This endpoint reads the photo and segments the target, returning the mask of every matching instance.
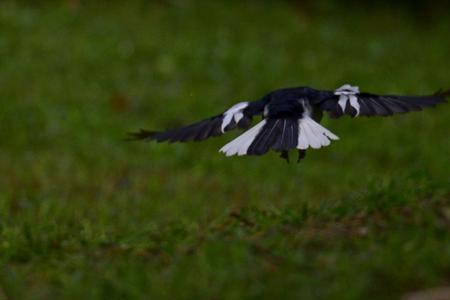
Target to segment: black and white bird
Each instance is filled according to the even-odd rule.
[[[304,158],[306,150],[310,148],[316,149],[330,145],[331,141],[340,139],[337,135],[319,124],[324,111],[328,113],[330,117],[337,118],[346,115],[354,117],[363,116],[387,116],[397,113],[405,113],[411,111],[415,111],[444,102],[446,97],[450,96],[450,91],[440,91],[430,96],[412,96],[378,95],[359,91],[359,87],[346,84],[333,91],[319,90],[308,87],[299,87],[278,89],[271,92],[255,102],[241,102],[234,105],[222,113],[184,127],[159,132],[144,130],[130,134],[130,139],[163,142],[177,142],[200,141],[214,136],[218,136],[237,128],[246,129],[251,125],[253,117],[258,116],[263,117],[261,121],[218,150],[228,156],[239,155],[262,155],[271,150],[282,153],[280,156],[289,162],[289,150],[299,150],[298,161]]]

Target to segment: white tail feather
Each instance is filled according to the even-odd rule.
[[[219,152],[225,153],[226,156],[238,155],[240,156],[246,154],[248,149],[258,133],[261,129],[266,123],[266,120],[262,120],[262,121],[233,140],[222,147]]]
[[[299,130],[298,143],[297,148],[304,150],[310,147],[314,149],[321,148],[322,146],[326,146],[330,145],[331,141],[329,140],[338,140],[339,138],[334,134],[330,131],[316,122],[308,116],[304,116],[303,118],[299,120]]]

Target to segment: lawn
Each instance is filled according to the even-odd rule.
[[[286,164],[275,152],[261,157],[226,157],[217,150],[239,133],[230,134],[200,143],[176,144],[136,143],[123,141],[126,133],[140,128],[163,129],[184,124],[217,114],[238,101],[255,100],[270,90],[281,87],[305,85],[331,90],[345,83],[361,86],[361,90],[389,94],[427,94],[450,86],[450,9],[429,4],[423,9],[398,5],[360,6],[352,0],[342,7],[333,1],[317,3],[288,1],[87,1],[77,5],[77,1],[4,1],[0,3],[0,299],[398,299],[409,292],[450,285],[450,105],[388,118],[324,119],[325,126],[342,138],[327,148],[313,151],[299,164]]]

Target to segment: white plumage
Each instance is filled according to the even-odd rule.
[[[237,123],[244,117],[243,110],[248,106],[248,102],[241,102],[234,105],[226,111],[223,115],[223,120],[221,126],[221,130],[223,134],[225,132],[225,128],[230,124],[233,118],[236,123]]]
[[[337,140],[340,138],[334,134],[330,131],[316,122],[308,116],[304,116],[303,118],[298,121],[299,122],[298,149],[304,150],[310,147],[316,149],[326,146],[330,145],[331,141],[329,140]]]
[[[266,123],[266,120],[262,120],[262,121],[233,140],[222,147],[219,151],[223,153],[227,156],[239,155],[239,156],[247,154],[247,150],[261,129]]]

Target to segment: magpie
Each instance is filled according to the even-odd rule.
[[[316,149],[330,145],[331,141],[338,140],[338,136],[320,124],[324,111],[332,118],[338,118],[345,115],[353,117],[366,116],[388,116],[398,113],[405,113],[411,111],[418,111],[425,107],[433,106],[446,101],[446,97],[450,96],[450,90],[444,91],[440,90],[434,94],[427,96],[413,96],[379,95],[359,91],[359,87],[346,84],[333,91],[329,90],[320,90],[309,87],[299,87],[276,89],[256,101],[250,102],[239,102],[222,113],[184,127],[162,131],[151,131],[142,129],[138,132],[130,133],[130,139],[161,142],[178,142],[199,141],[226,133],[234,129],[249,129],[218,150],[228,156],[239,155],[264,155],[270,150],[280,153],[280,157],[284,159],[289,163],[289,150],[298,150],[298,157],[297,162],[304,158],[308,148]],[[261,116],[262,120],[253,127],[249,128],[254,116]]]

